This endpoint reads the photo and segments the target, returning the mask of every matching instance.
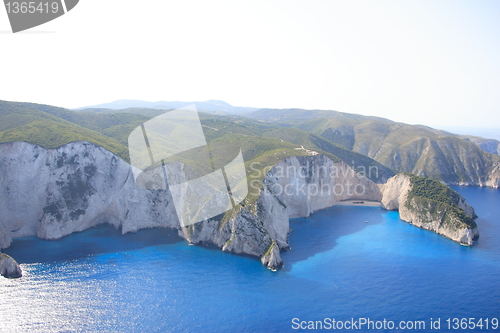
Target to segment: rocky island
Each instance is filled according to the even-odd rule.
[[[437,233],[464,245],[472,245],[475,239],[479,238],[479,233],[474,218],[477,217],[472,207],[459,194],[440,182],[434,180],[416,176],[408,173],[402,173],[393,177],[383,186],[382,207],[389,210],[398,210],[401,219],[414,225]]]

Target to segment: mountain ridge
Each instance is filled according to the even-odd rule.
[[[245,160],[252,160],[260,154],[278,153],[280,146],[291,155],[299,154],[299,149],[325,154],[334,160],[338,158],[358,169],[376,166],[382,175],[376,181],[382,183],[398,172],[409,172],[455,185],[487,186],[498,187],[495,174],[500,173],[500,158],[493,154],[499,146],[497,141],[475,137],[455,134],[421,125],[409,125],[378,117],[372,117],[335,111],[292,109],[264,109],[249,113],[247,117],[236,115],[223,116],[199,112],[205,136],[209,142],[225,145],[234,141],[246,146]],[[31,103],[19,103],[0,101],[0,142],[25,141],[41,145],[47,148],[54,148],[70,141],[90,141],[102,146],[128,161],[128,136],[133,129],[157,115],[162,114],[162,110],[138,108],[117,110],[97,109],[77,111]]]
[[[500,142],[492,139],[488,139],[466,135],[455,134],[422,125],[410,125],[376,117],[367,117],[354,114],[317,110],[287,109],[264,109],[249,113],[249,117],[269,123],[278,123],[285,127],[292,127],[302,129],[335,143],[345,149],[353,151],[369,157],[395,172],[410,172],[420,176],[429,177],[450,184],[459,185],[500,186],[490,180],[488,176],[494,173],[498,174],[500,162]]]

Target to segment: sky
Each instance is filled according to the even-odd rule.
[[[0,100],[32,102],[74,108],[125,99],[180,101],[222,100],[236,106],[279,108],[323,109],[378,116],[412,124],[448,126],[500,128],[500,1],[423,0],[413,1],[314,0],[178,1],[81,0],[74,9],[58,19],[20,33],[12,34],[6,11],[0,8]]]

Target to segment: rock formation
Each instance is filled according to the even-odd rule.
[[[11,257],[4,253],[0,253],[0,275],[1,275],[7,278],[18,278],[22,276],[22,271],[18,263]]]
[[[349,166],[343,162],[334,163],[331,159],[322,155],[296,157],[292,156],[278,162],[265,176],[259,198],[256,204],[256,218],[262,221],[274,243],[267,248],[262,260],[264,264],[273,269],[281,267],[282,263],[278,250],[288,249],[289,218],[296,217],[306,217],[316,211],[331,207],[337,202],[342,200],[357,199],[380,201],[381,195],[379,186],[364,176],[357,173]]]
[[[464,245],[472,245],[474,241],[479,235],[477,227],[473,220],[476,216],[473,208],[457,193],[449,203],[437,201],[425,196],[412,195],[412,191],[414,184],[411,178],[419,178],[405,173],[401,173],[389,179],[383,187],[382,193],[383,197],[381,203],[383,208],[390,210],[398,210],[401,219],[412,224],[425,229],[430,230]],[[436,180],[431,182],[439,183]],[[440,184],[435,186],[445,186]]]
[[[9,247],[11,245],[12,241],[11,233],[3,224],[1,220],[0,221],[0,249]]]
[[[485,139],[479,138],[476,140],[470,140],[473,142],[477,144],[483,151],[500,156],[500,143],[498,140],[490,139]]]

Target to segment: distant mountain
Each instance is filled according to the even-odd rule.
[[[447,126],[432,126],[435,128],[444,130],[448,132],[465,135],[470,135],[478,137],[494,139],[498,141],[500,140],[500,128],[493,128],[473,127],[469,127]]]
[[[85,112],[93,112],[87,109],[101,109],[120,110],[132,108],[145,108],[150,109],[171,110],[191,105],[196,105],[197,110],[203,112],[223,114],[240,114],[240,115],[258,110],[260,108],[233,106],[223,101],[216,100],[212,100],[200,102],[186,102],[174,101],[170,102],[166,101],[151,102],[138,100],[116,100],[118,101],[91,106],[84,107],[73,109],[76,110],[81,110]]]

